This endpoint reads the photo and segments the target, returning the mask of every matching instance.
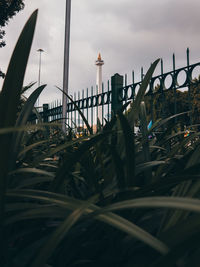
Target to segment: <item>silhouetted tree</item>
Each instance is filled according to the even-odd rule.
[[[5,46],[6,44],[4,40],[3,40],[5,33],[5,32],[3,29],[3,27],[7,25],[9,20],[18,13],[18,12],[24,8],[24,0],[0,0],[0,48]],[[4,73],[0,70],[0,77],[4,77]]]

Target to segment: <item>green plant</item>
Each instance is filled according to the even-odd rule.
[[[199,221],[200,204],[199,195],[199,149],[200,143],[199,134],[193,126],[190,136],[185,138],[174,122],[168,132],[165,125],[176,117],[185,115],[183,113],[155,122],[151,129],[147,131],[146,110],[143,100],[145,92],[158,60],[153,63],[146,75],[129,113],[124,113],[127,103],[100,132],[94,135],[82,112],[77,108],[87,125],[90,135],[77,138],[63,134],[58,124],[44,123],[29,125],[27,121],[36,100],[45,86],[38,87],[19,109],[24,74],[31,46],[37,15],[37,11],[32,14],[25,27],[13,53],[0,97],[0,193],[1,267],[28,267],[103,266],[123,267],[162,266],[199,266],[199,238],[200,234]],[[140,121],[141,132],[137,137],[133,131],[136,121]],[[147,138],[150,134],[155,136],[151,139]]]

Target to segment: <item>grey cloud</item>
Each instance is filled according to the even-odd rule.
[[[191,47],[191,62],[197,62],[200,57],[200,49],[199,49],[200,37],[199,31],[200,19],[199,13],[200,7],[200,0],[194,0],[94,0],[72,0],[71,40],[70,57],[70,93],[80,90],[95,84],[96,74],[96,69],[94,63],[98,52],[100,51],[105,62],[103,69],[104,81],[106,82],[116,71],[122,74],[129,73],[130,78],[132,69],[135,69],[137,79],[140,79],[140,69],[142,65],[145,72],[152,61],[159,57],[163,57],[165,64],[165,70],[169,70],[172,66],[172,53],[176,52],[176,58],[177,66],[182,66],[186,61],[185,51],[187,47]],[[38,55],[36,51],[39,48],[43,48],[45,52],[42,57],[42,82],[49,84],[41,97],[41,101],[49,101],[62,96],[55,88],[54,85],[62,86],[63,60],[65,0],[60,0],[58,5],[57,1],[43,0],[26,0],[26,7],[24,11],[17,15],[9,25],[7,29],[7,40],[8,46],[4,49],[0,49],[0,65],[6,65],[17,37],[19,30],[25,22],[30,13],[37,7],[39,7],[39,17],[25,82],[37,81],[38,71]]]

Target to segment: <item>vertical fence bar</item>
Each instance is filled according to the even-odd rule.
[[[151,81],[150,84],[150,93],[151,91],[150,99],[150,109],[152,124],[154,121],[154,104],[153,106],[154,102],[153,104],[154,100],[153,86],[154,86],[152,79]]]
[[[56,120],[56,99],[54,102],[54,120]]]
[[[98,97],[96,97],[96,126],[98,126],[98,120],[99,122],[98,118],[99,114],[98,113]],[[96,95],[98,95],[98,85],[96,85]],[[98,130],[98,127],[97,128]]]
[[[127,74],[125,74],[125,86],[127,86]]]
[[[91,88],[91,99],[92,103],[91,108],[91,126],[94,132],[94,128],[93,125],[94,127],[93,122],[93,85]]]
[[[161,59],[161,72],[162,76],[164,72],[163,63],[163,59]]]
[[[60,118],[62,118],[62,100],[60,100],[60,104],[61,108]]]
[[[191,88],[189,84],[188,89],[188,98],[189,106],[189,110],[192,111],[192,107],[191,96]],[[190,57],[190,51],[188,47],[186,51],[187,59],[187,70],[189,74]],[[191,126],[192,124],[192,113],[190,112],[189,116],[190,120],[189,122]]]
[[[84,90],[82,90],[82,111],[85,117],[84,110]],[[82,130],[84,135],[85,129],[85,124],[83,120],[82,121],[82,127],[83,129]]]
[[[56,99],[54,102],[54,120],[56,120]]]
[[[141,67],[141,81],[143,81],[144,76],[143,67]]]
[[[58,118],[58,98],[56,101],[56,121]]]
[[[58,119],[58,114],[57,116],[58,112],[57,108],[58,106],[58,100],[56,98],[56,106],[55,110],[56,120]]]
[[[134,71],[132,71],[132,84],[136,83],[135,82],[135,78]]]
[[[73,109],[73,105],[71,101],[71,129],[73,129],[73,110],[72,112]],[[72,97],[74,96],[70,95],[72,99],[74,98]]]
[[[53,104],[54,108],[53,106],[54,119],[55,121],[55,113],[56,103],[54,99]]]
[[[54,103],[52,101],[52,120],[54,120],[54,109],[53,111],[54,107]]]
[[[176,88],[176,84],[175,82],[173,90],[174,94],[174,114],[177,114],[177,99]],[[176,69],[175,62],[175,55],[173,52],[173,72],[175,76],[175,67]],[[175,123],[177,123],[177,117],[175,117]]]
[[[51,105],[51,122],[53,119],[53,112],[52,111],[53,107],[53,103],[51,101],[50,107]]]
[[[55,119],[54,110],[54,100],[52,103],[52,107],[53,117],[53,121]]]
[[[51,101],[50,105],[51,113],[51,122],[53,119],[53,103]]]
[[[55,99],[55,109],[54,107],[55,120],[57,119],[57,101]]]
[[[53,103],[54,107],[53,109],[54,117],[54,121],[56,118],[55,111],[56,107],[56,103],[55,99]]]
[[[119,75],[120,74],[115,74],[115,75],[111,77],[111,83],[112,97],[112,101],[111,105],[112,111],[112,115],[114,115],[116,114],[118,110],[120,110],[122,106],[122,102],[120,100],[119,102],[120,93],[120,89],[123,88],[123,76]]]
[[[108,118],[107,118],[109,122],[110,120],[110,107],[109,98],[110,84],[109,79],[107,83],[107,87],[108,101],[108,109],[107,107],[108,111]],[[112,97],[112,96],[111,95],[111,97]]]
[[[150,117],[153,124],[154,120],[154,104],[153,106],[154,98],[154,87],[153,89],[154,85],[154,82],[151,78],[150,83],[150,89],[149,87],[150,93],[150,111],[151,117]],[[149,65],[152,66],[152,63]]]
[[[101,103],[102,101],[101,105],[102,103],[102,127],[104,124],[104,99],[103,95],[104,91],[104,83],[102,83],[102,96],[101,101],[102,99]]]
[[[87,87],[86,94],[87,99],[86,106],[87,104],[86,108],[87,106],[87,112],[86,110],[87,114],[86,112],[87,116],[87,120],[89,123],[89,119],[88,108],[89,104],[88,97],[88,89]]]
[[[80,114],[78,111],[78,134],[80,137]],[[78,102],[79,104],[80,96],[80,91],[78,91]],[[79,106],[79,105],[78,104],[78,106]]]
[[[58,119],[60,122],[60,100],[58,98]]]
[[[125,102],[124,100],[123,103],[124,105],[124,102],[127,103],[127,100],[128,88],[126,88],[128,84],[127,81],[127,74],[125,74],[125,92],[127,92],[127,94],[125,96]],[[127,108],[126,109],[127,111]]]
[[[57,118],[59,121],[59,100],[57,98]]]
[[[48,111],[49,105],[47,104],[43,104],[43,122],[46,122],[44,123],[48,122]]]
[[[77,130],[77,126],[76,115],[76,107],[74,110],[74,117],[75,129],[74,133],[76,134]],[[74,93],[74,102],[76,102],[76,97],[76,93]],[[76,104],[77,104],[78,103],[76,103]]]
[[[161,59],[161,77],[162,75],[160,86],[161,86],[162,100],[162,117],[164,120],[165,116],[165,97],[164,86],[163,82],[164,84],[163,79],[163,75],[164,71],[163,68],[164,70],[163,65],[163,59]]]
[[[132,81],[133,87],[132,91],[133,89],[132,93],[133,91],[132,97],[134,101],[135,98],[135,89],[134,85],[135,81],[135,74],[133,70],[132,73]]]
[[[57,112],[58,103],[58,100],[56,100],[56,121],[57,119],[58,110]]]

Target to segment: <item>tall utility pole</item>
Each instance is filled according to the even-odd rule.
[[[66,0],[66,4],[65,31],[65,35],[64,42],[65,40],[64,47],[64,63],[63,82],[63,90],[67,95],[68,93],[69,75],[69,59],[70,41],[70,27],[71,9],[71,0]],[[62,103],[62,115],[63,119],[62,128],[65,133],[66,130],[66,123],[67,109],[67,98],[65,94],[63,94]]]
[[[38,49],[37,52],[39,52],[39,66],[38,81],[38,88],[40,86],[41,78],[41,53],[45,51],[42,49]],[[38,108],[39,106],[39,97],[38,99]]]

